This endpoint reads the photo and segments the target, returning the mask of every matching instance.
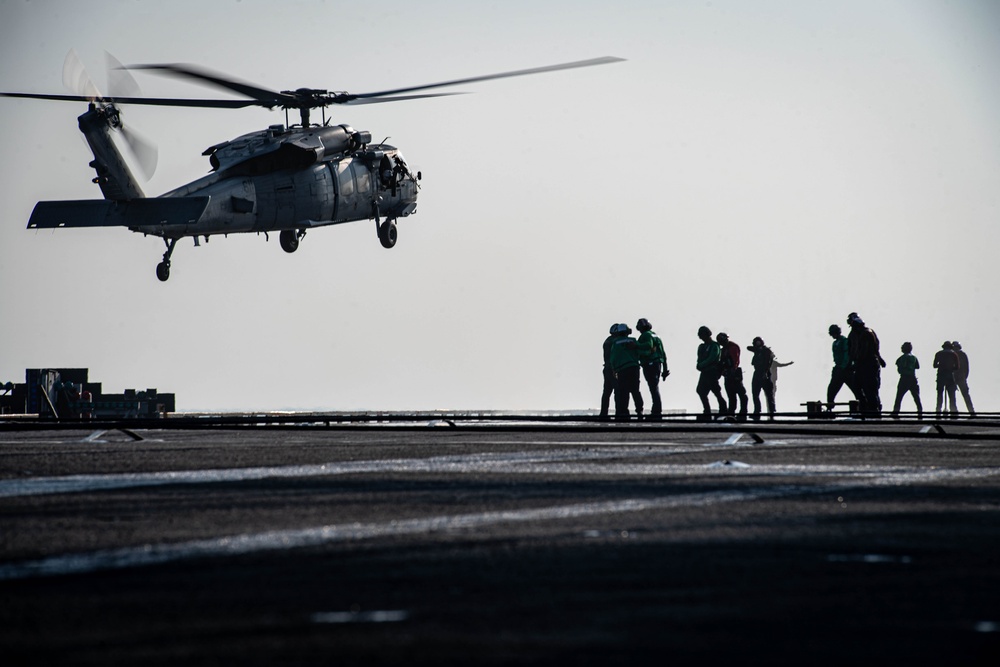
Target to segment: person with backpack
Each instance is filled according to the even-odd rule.
[[[724,379],[724,385],[729,405],[729,416],[735,416],[738,421],[746,421],[748,398],[743,379],[743,370],[740,366],[740,346],[729,339],[728,334],[720,332],[716,337],[721,349],[721,359],[722,375]],[[739,398],[740,408],[739,415],[736,414],[737,398]]]

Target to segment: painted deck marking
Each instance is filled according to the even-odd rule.
[[[167,544],[153,544],[83,553],[61,555],[30,561],[0,565],[0,580],[9,580],[84,573],[155,565],[196,558],[235,556],[268,551],[279,551],[385,537],[471,531],[495,525],[570,519],[604,514],[638,512],[645,510],[751,501],[766,498],[815,493],[820,489],[808,487],[779,487],[775,488],[740,491],[719,491],[652,498],[620,500],[457,515],[450,515],[372,523],[355,523],[237,535]]]

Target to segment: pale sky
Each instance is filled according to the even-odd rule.
[[[189,238],[178,243],[167,284],[154,277],[164,243],[121,229],[25,230],[36,200],[101,198],[76,121],[84,104],[0,98],[0,381],[23,382],[28,367],[88,367],[106,391],[152,387],[176,393],[178,410],[596,409],[601,391],[601,345],[611,324],[647,317],[664,340],[672,373],[662,388],[665,408],[697,410],[696,331],[702,323],[745,346],[758,334],[789,367],[780,371],[778,410],[825,397],[831,363],[829,327],[856,310],[879,335],[889,367],[883,374],[882,402],[891,408],[897,377],[893,363],[904,340],[914,345],[925,408],[935,407],[933,356],[944,340],[959,340],[971,358],[971,392],[980,411],[1000,409],[1000,346],[990,343],[1000,326],[994,291],[1000,283],[1000,85],[1000,5],[991,0],[619,2],[319,2],[94,0],[90,2],[0,0],[0,91],[63,93],[62,62],[73,48],[102,87],[105,50],[124,63],[194,63],[276,90],[306,87],[365,92],[611,55],[627,63],[459,86],[464,96],[332,109],[334,118],[396,145],[424,176],[417,214],[400,222],[396,248],[382,249],[371,221],[312,230],[293,256],[256,234],[214,238],[196,249]],[[159,195],[207,173],[206,147],[285,120],[281,111],[124,108],[124,122],[159,145],[159,168],[144,190]],[[225,97],[227,93],[138,71],[135,76],[146,96]]]

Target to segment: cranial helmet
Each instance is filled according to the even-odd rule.
[[[698,330],[698,337],[712,336],[712,331],[708,327],[703,325]]]
[[[617,331],[617,329],[619,326],[618,322],[614,324],[612,324],[609,330],[609,334],[614,335]]]
[[[841,333],[841,329],[838,325],[834,324],[830,325],[829,330],[828,330],[831,335],[838,335]]]
[[[640,318],[636,325],[636,329],[642,332],[648,331],[652,329],[651,323],[645,318]]]

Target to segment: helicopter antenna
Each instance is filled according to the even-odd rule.
[[[384,144],[392,137],[390,136],[386,136],[381,143]]]

